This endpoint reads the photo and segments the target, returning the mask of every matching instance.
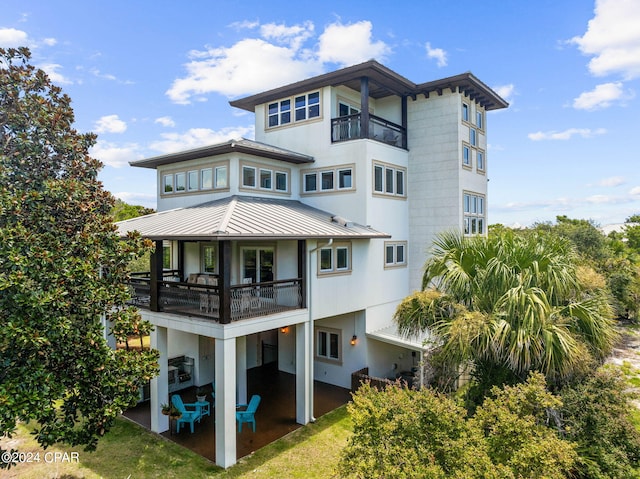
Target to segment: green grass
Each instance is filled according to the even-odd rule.
[[[339,454],[351,433],[351,422],[344,406],[318,419],[316,423],[300,428],[281,439],[259,450],[227,470],[219,468],[206,459],[125,419],[118,419],[113,429],[100,441],[97,452],[88,453],[79,448],[65,447],[55,447],[43,451],[30,434],[32,427],[21,425],[11,441],[3,438],[0,442],[5,448],[15,447],[22,452],[40,453],[41,463],[21,464],[8,470],[0,470],[0,478],[40,479],[45,478],[73,479],[120,478],[242,478],[326,478],[331,476],[338,461]],[[76,463],[64,462],[44,463],[44,454],[54,452],[78,453],[80,460]]]

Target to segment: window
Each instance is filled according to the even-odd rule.
[[[477,144],[477,134],[476,129],[472,128],[470,128],[469,137],[470,143],[472,146],[476,146]]]
[[[485,168],[484,154],[481,150],[477,151],[476,159],[477,169],[484,172]]]
[[[242,186],[247,187],[256,188],[256,168],[247,166],[243,166],[242,172]]]
[[[201,189],[209,189],[213,188],[213,170],[210,168],[206,168],[201,170]]]
[[[287,172],[283,172],[277,171],[275,172],[276,182],[275,189],[278,191],[284,192],[288,191],[288,176]]]
[[[463,103],[462,106],[462,120],[468,122],[469,120],[469,105],[465,103]]]
[[[220,166],[215,168],[215,188],[225,188],[228,186],[227,177],[227,166]]]
[[[471,152],[469,147],[465,145],[463,145],[463,158],[462,158],[464,166],[471,167]]]
[[[342,190],[354,190],[354,168],[350,165],[339,165],[329,170],[327,169],[303,170],[303,192],[305,193],[337,191]]]
[[[338,189],[352,188],[352,169],[343,169],[338,171]]]
[[[321,172],[321,189],[324,190],[331,190],[334,188],[334,184],[333,171],[325,171]]]
[[[398,196],[402,197],[406,196],[405,180],[406,176],[406,169],[395,165],[374,163],[373,184],[374,194],[379,194],[391,196]]]
[[[309,94],[295,97],[295,121],[299,121],[316,117],[318,117],[320,113],[319,104],[319,92],[315,92]]]
[[[341,331],[327,328],[316,328],[316,358],[318,359],[332,361],[341,361]]]
[[[481,128],[482,130],[484,121],[483,120],[483,112],[481,111],[477,111],[476,114],[476,125],[480,130]]]
[[[385,242],[385,268],[394,267],[406,266],[406,252],[407,244],[406,240],[401,242]]]
[[[323,247],[319,250],[318,259],[318,274],[320,275],[325,274],[351,272],[351,244],[345,242]]]
[[[173,175],[164,175],[163,180],[163,192],[166,193],[172,193],[173,191]]]
[[[260,188],[267,189],[271,189],[272,187],[272,171],[270,170],[260,169]]]
[[[485,200],[484,196],[477,194],[466,192],[463,195],[463,217],[464,235],[480,235],[485,234]]]
[[[163,241],[163,269],[168,270],[172,269],[172,264],[171,243],[168,241]]]
[[[292,123],[293,121],[297,122],[315,118],[320,116],[320,96],[319,91],[301,95],[267,104],[267,124],[269,128],[275,127]]]
[[[202,260],[201,271],[205,273],[217,273],[217,249],[215,244],[203,244],[201,251],[201,258]]]
[[[181,192],[186,190],[186,177],[185,173],[177,173],[175,176],[175,188],[176,192]]]
[[[198,184],[198,171],[189,171],[187,174],[187,188],[189,191],[193,191],[198,190],[199,185]]]

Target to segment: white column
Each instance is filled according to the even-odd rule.
[[[311,405],[310,396],[312,389],[309,384],[310,378],[309,373],[310,369],[309,338],[309,322],[296,324],[296,422],[300,424],[308,424],[312,415],[310,409]]]
[[[237,366],[236,373],[237,404],[247,404],[247,371],[246,348],[246,336],[243,336],[236,338],[236,362]]]
[[[156,326],[151,333],[151,347],[159,351],[159,375],[151,379],[150,384],[150,397],[151,431],[160,433],[169,430],[169,418],[161,413],[161,405],[165,403],[169,404],[168,391],[168,353],[167,328]]]
[[[224,468],[228,468],[236,463],[236,421],[235,417],[236,407],[236,338],[215,339],[216,398],[215,419],[215,434],[216,464]]]

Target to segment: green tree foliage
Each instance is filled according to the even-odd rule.
[[[156,374],[157,356],[155,351],[113,350],[108,347],[101,322],[110,323],[114,336],[123,341],[131,333],[148,333],[151,324],[142,321],[136,310],[124,305],[130,294],[124,285],[128,263],[142,251],[145,242],[133,235],[124,242],[118,237],[110,215],[114,200],[97,179],[100,163],[88,155],[88,149],[95,143],[95,135],[78,133],[72,126],[74,119],[69,97],[52,84],[45,73],[29,65],[30,54],[27,49],[0,50],[0,431],[0,435],[13,433],[17,421],[36,421],[36,438],[43,447],[59,442],[93,449],[123,409],[136,403],[139,386]]]
[[[580,456],[573,476],[577,479],[626,479],[634,477],[634,471],[640,460],[640,434],[635,428],[630,418],[630,413],[633,407],[630,401],[633,397],[628,390],[628,385],[618,371],[609,368],[599,370],[580,384],[563,389],[561,395],[564,406],[563,413],[566,424],[567,438],[575,443]]]
[[[433,255],[427,260],[423,281],[423,290],[405,298],[396,310],[395,319],[401,332],[410,336],[429,329],[440,340],[441,346],[438,354],[447,363],[454,365],[470,364],[483,394],[491,385],[523,381],[530,371],[541,371],[549,379],[561,382],[578,372],[587,370],[589,357],[600,361],[611,350],[615,337],[607,296],[598,289],[586,287],[579,279],[575,255],[569,242],[559,237],[541,233],[518,235],[508,231],[488,237],[465,237],[452,233],[443,235],[436,241]]]
[[[417,391],[390,385],[383,391],[378,391],[365,384],[355,395],[349,410],[354,423],[354,433],[342,453],[337,472],[343,477],[368,478],[486,479],[490,478],[519,479],[562,479],[573,466],[577,457],[572,444],[559,438],[555,430],[546,426],[547,410],[560,406],[560,401],[545,390],[544,377],[535,374],[525,383],[511,388],[493,389],[494,397],[486,400],[478,409],[474,417],[468,418],[464,409],[456,405],[451,399],[427,389]]]
[[[132,205],[125,202],[119,199],[116,199],[115,204],[112,209],[111,212],[115,221],[117,222],[150,214],[154,213],[156,211],[153,209],[144,207],[140,205]]]

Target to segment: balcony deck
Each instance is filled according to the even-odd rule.
[[[384,119],[373,115],[369,115],[369,119],[368,128],[363,128],[362,119],[362,113],[340,117],[331,119],[331,129],[332,143],[340,142],[358,139],[366,138],[381,142],[389,145],[405,149],[407,148],[407,141],[406,128]]]
[[[235,321],[278,313],[302,308],[302,280],[298,278],[230,286],[231,321]],[[220,322],[220,289],[218,285],[198,284],[188,282],[160,281],[158,291],[158,311],[202,318]],[[132,298],[130,304],[143,309],[150,309],[151,301],[151,282],[149,278],[141,277],[133,277],[129,283],[132,291]]]

